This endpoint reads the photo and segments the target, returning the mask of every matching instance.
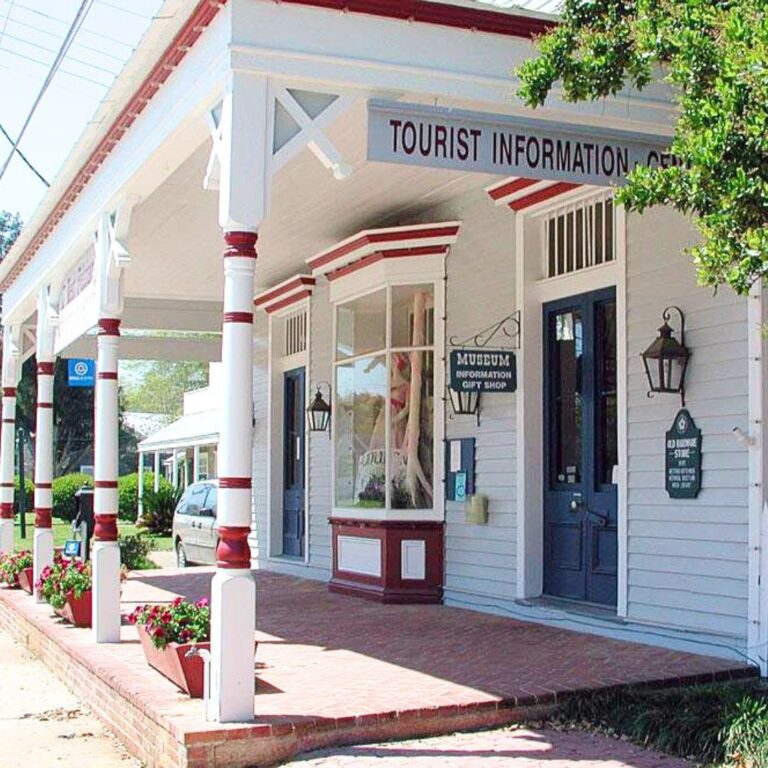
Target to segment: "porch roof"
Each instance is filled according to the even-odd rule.
[[[218,410],[187,414],[149,436],[138,444],[139,452],[146,452],[163,451],[199,445],[218,444],[219,438],[219,424],[220,414]]]

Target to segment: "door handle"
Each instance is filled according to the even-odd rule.
[[[573,493],[572,499],[570,503],[570,507],[571,511],[576,512],[583,507],[583,498],[581,493]]]
[[[608,513],[602,513],[589,509],[588,508],[587,514],[596,519],[597,525],[601,527],[606,527],[609,521]]]

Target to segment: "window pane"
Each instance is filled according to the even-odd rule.
[[[335,438],[336,442],[336,502],[338,506],[379,508],[385,506],[385,404],[387,381],[385,356],[375,356],[336,366]]]
[[[433,483],[433,417],[434,411],[433,352],[413,351],[408,353],[393,353],[390,366],[391,438],[391,507],[397,509],[432,509],[434,496]]]
[[[434,290],[432,285],[421,285],[419,286],[400,286],[392,288],[392,343],[393,347],[431,346],[434,341]]]
[[[553,319],[554,337],[552,411],[552,434],[554,463],[552,481],[559,484],[577,484],[581,482],[582,445],[581,441],[583,413],[581,371],[583,351],[583,329],[581,313],[577,311],[568,311],[557,314]]]
[[[597,306],[597,349],[598,421],[597,484],[614,484],[614,468],[618,463],[617,410],[616,302],[605,302]]]
[[[385,329],[386,323],[386,292],[382,290],[339,306],[337,310],[337,360],[355,356],[384,349],[386,341]]]

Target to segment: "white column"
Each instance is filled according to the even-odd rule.
[[[222,346],[222,410],[218,462],[219,477],[217,570],[212,582],[211,671],[211,706],[215,719],[224,722],[252,720],[254,712],[254,675],[255,583],[250,568],[250,551],[247,540],[251,523],[253,339],[253,319],[252,308],[257,234],[250,232],[226,232],[225,239],[228,246],[224,261],[224,316]]]
[[[193,482],[197,482],[200,478],[200,446],[196,444],[193,448]]]
[[[189,472],[189,465],[188,458],[187,449],[185,448],[182,454],[183,458],[183,466],[184,484],[184,488],[188,487],[190,483]]]
[[[137,522],[140,522],[143,518],[144,494],[144,453],[139,450],[138,456],[137,494],[138,502]]]
[[[103,318],[99,320],[99,334],[97,340],[97,376],[95,398],[94,433],[94,485],[95,541],[92,551],[93,583],[93,633],[96,643],[120,642],[120,556],[117,538],[118,491],[117,486],[119,464],[118,445],[118,383],[119,319]]]
[[[53,438],[54,363],[52,359],[40,359],[40,345],[38,345],[36,430],[35,442],[34,497],[35,521],[33,555],[33,567],[34,583],[37,582],[44,568],[53,562],[54,547],[52,525]],[[43,598],[36,595],[37,602],[43,602]]]
[[[178,455],[176,449],[173,449],[172,458],[172,483],[174,488],[178,490],[179,484],[178,461]]]
[[[153,480],[154,486],[154,491],[156,494],[159,490],[160,480],[161,465],[160,458],[160,452],[155,450],[154,455],[154,476]]]
[[[14,477],[16,388],[4,386],[2,390],[2,428],[0,432],[0,553],[11,553],[14,549]]]

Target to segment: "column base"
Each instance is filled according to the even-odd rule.
[[[14,550],[14,521],[11,519],[0,519],[0,554],[11,554]]]
[[[92,547],[91,556],[93,580],[93,635],[96,643],[115,643],[120,641],[121,616],[120,611],[120,555],[118,543],[114,541],[96,541]]]
[[[329,591],[390,604],[442,603],[443,587],[443,523],[430,521],[363,520],[346,518],[331,518],[333,545],[333,570]]]
[[[44,568],[53,563],[54,543],[53,534],[51,528],[36,528],[34,532],[33,541],[33,584],[37,583]],[[38,594],[35,589],[35,596],[36,602],[40,603],[45,602],[44,598]]]
[[[247,569],[219,569],[213,577],[211,588],[211,663],[210,671],[211,697],[207,709],[210,719],[220,722],[251,722],[254,718],[255,668],[254,659],[256,587],[252,572]]]

